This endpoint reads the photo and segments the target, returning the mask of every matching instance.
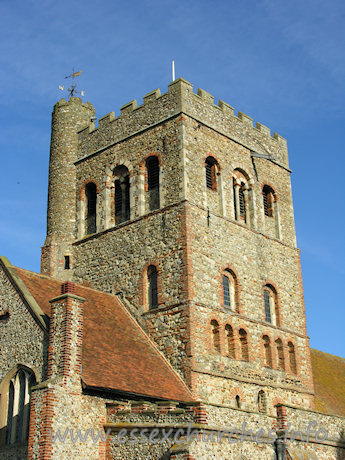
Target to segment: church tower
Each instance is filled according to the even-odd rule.
[[[76,170],[74,164],[77,156],[78,144],[78,130],[85,126],[90,124],[90,120],[94,113],[94,109],[90,103],[83,104],[79,97],[71,97],[69,101],[61,100],[55,105],[52,115],[52,124],[49,173],[47,224],[47,236],[42,250],[41,269],[42,273],[62,279],[67,280],[71,278],[72,271],[71,244],[76,239]]]
[[[174,367],[184,378],[197,399],[273,414],[274,405],[284,401],[296,406],[313,408],[313,389],[309,346],[306,327],[299,251],[296,246],[290,178],[286,141],[266,127],[240,112],[235,116],[233,108],[221,100],[216,106],[212,96],[200,88],[196,95],[190,82],[180,79],[171,83],[167,93],[161,95],[158,89],[144,96],[141,107],[134,101],[122,106],[120,116],[111,113],[100,119],[98,129],[89,121],[94,112],[92,106],[74,98],[68,102],[60,101],[54,109],[52,135],[48,215],[48,232],[42,258],[42,271],[61,278],[68,276],[78,283],[87,283],[96,289],[119,294],[130,312],[149,334]],[[70,269],[64,266],[65,256],[70,256]]]

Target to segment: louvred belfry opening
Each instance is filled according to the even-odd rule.
[[[212,157],[208,157],[206,160],[205,164],[206,184],[207,188],[214,190],[218,189],[217,188],[217,164],[216,160]]]

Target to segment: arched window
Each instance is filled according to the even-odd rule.
[[[241,396],[237,395],[236,394],[235,401],[236,408],[240,409],[241,407],[241,402],[240,397]]]
[[[292,342],[288,342],[289,361],[290,371],[295,374],[297,374],[297,365],[296,361],[295,348]]]
[[[212,334],[212,342],[214,350],[220,353],[220,336],[219,325],[217,321],[216,320],[212,320],[211,322]]]
[[[217,162],[214,157],[208,156],[205,162],[206,185],[208,189],[217,190]]]
[[[23,443],[27,440],[29,423],[31,387],[35,384],[35,378],[33,373],[26,369],[20,369],[11,379],[9,383],[7,407],[6,444]]]
[[[277,365],[278,369],[286,371],[285,370],[285,361],[283,344],[281,340],[281,339],[278,338],[275,342],[276,346],[277,358]]]
[[[280,325],[280,318],[278,304],[277,294],[275,290],[272,285],[264,285],[264,299],[265,317],[265,321],[274,325]]]
[[[146,159],[147,183],[148,205],[149,212],[159,208],[160,204],[159,190],[160,174],[159,161],[157,156],[152,156]]]
[[[245,361],[249,361],[249,355],[248,344],[247,333],[244,329],[240,329],[239,331],[240,347],[241,355],[241,359]]]
[[[97,189],[95,183],[89,183],[85,186],[86,204],[86,234],[89,235],[95,233],[97,229],[96,228],[97,203]]]
[[[265,185],[262,192],[263,194],[263,202],[264,212],[265,216],[272,217],[273,217],[274,213],[273,207],[274,199],[274,193],[273,189],[269,186]]]
[[[258,394],[258,398],[257,403],[258,401],[258,408],[259,412],[263,412],[263,413],[267,412],[267,400],[265,392],[262,390],[260,390]]]
[[[254,214],[253,205],[252,189],[250,183],[248,175],[244,171],[236,169],[233,176],[233,188],[234,210],[234,215],[236,220],[242,223],[247,224],[252,227]]]
[[[127,167],[122,165],[116,167],[114,171],[115,183],[114,182],[115,195],[114,199],[115,207],[115,226],[122,222],[128,221],[130,217],[130,189],[129,172]]]
[[[267,367],[273,367],[272,364],[272,353],[270,339],[267,335],[264,335],[263,337],[264,357],[264,365]]]
[[[150,265],[147,270],[147,281],[148,291],[147,295],[148,299],[148,308],[151,309],[157,308],[158,304],[158,274],[157,269],[154,265]]]
[[[234,338],[233,327],[232,329],[231,325],[227,324],[225,327],[226,336],[227,348],[227,353],[229,357],[235,359],[235,347]]]
[[[237,282],[235,274],[231,270],[227,269],[223,272],[222,280],[223,290],[223,303],[224,307],[232,310],[237,311]]]

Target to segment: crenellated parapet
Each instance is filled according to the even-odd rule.
[[[214,97],[204,90],[200,89],[195,94],[192,84],[181,78],[169,84],[167,93],[161,94],[159,88],[143,96],[143,105],[138,105],[136,99],[120,107],[121,113],[118,117],[112,112],[99,119],[98,128],[93,122],[79,133],[79,149],[78,160],[101,151],[129,137],[133,136],[165,121],[183,114],[187,115],[203,125],[207,126],[249,149],[260,154],[268,155],[286,167],[288,167],[287,145],[285,139],[275,132],[272,137],[270,129],[257,121],[254,127],[252,118],[239,111],[236,116],[233,108],[222,100],[218,100],[218,105],[214,105]]]

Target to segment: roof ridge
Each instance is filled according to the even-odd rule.
[[[45,279],[49,279],[53,281],[56,281],[61,283],[65,281],[64,280],[53,277],[54,276],[47,275],[33,271],[34,270],[31,270],[16,266],[12,265],[12,268],[20,270],[31,273],[38,276],[39,277],[41,277]]]
[[[330,356],[341,359],[345,361],[345,358],[341,356],[335,355],[331,353],[326,352],[322,350],[319,350],[314,348],[310,348],[311,351],[314,351],[322,353],[327,355]]]
[[[55,278],[49,275],[42,274],[34,271],[15,266],[12,266],[12,268],[17,269],[34,274],[41,278],[62,283],[66,282],[65,281],[61,279]],[[115,294],[104,291],[87,286],[84,285],[74,281],[70,281],[73,283],[77,286],[82,288],[85,289],[93,291],[107,295],[113,298],[117,298],[118,300],[118,296]]]

